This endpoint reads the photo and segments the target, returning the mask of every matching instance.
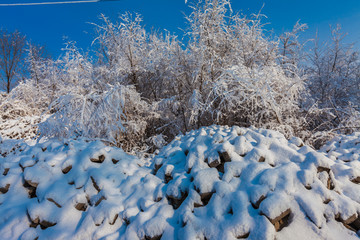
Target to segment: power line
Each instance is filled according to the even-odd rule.
[[[42,5],[47,5],[64,4],[68,4],[85,3],[93,3],[103,1],[101,0],[82,0],[78,1],[71,1],[53,2],[48,2],[30,3],[16,3],[0,4],[0,7],[13,6],[25,6]]]

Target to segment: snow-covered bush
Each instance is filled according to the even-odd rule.
[[[4,138],[21,139],[31,140],[37,136],[37,128],[36,124],[40,122],[43,119],[39,116],[44,109],[44,105],[37,101],[42,98],[36,99],[36,94],[32,94],[35,89],[31,88],[31,84],[20,83],[19,85],[8,94],[0,97],[0,133]]]
[[[9,95],[8,102],[12,104],[18,104],[19,108],[21,108],[25,115],[27,116],[40,115],[46,110],[51,101],[48,94],[47,90],[45,86],[37,86],[35,82],[31,79],[25,82],[21,82],[18,86],[13,89]]]
[[[146,134],[150,143],[153,137],[159,134],[165,136],[169,141],[178,134],[189,130],[186,125],[188,121],[187,106],[186,102],[192,92],[188,90],[190,84],[192,71],[189,62],[189,56],[177,38],[169,33],[148,33],[142,25],[142,18],[138,15],[133,15],[126,13],[120,17],[119,22],[113,23],[105,17],[102,17],[103,25],[97,25],[99,35],[95,40],[99,47],[98,54],[100,57],[95,69],[96,81],[103,85],[119,83],[125,85],[131,84],[135,86],[136,90],[144,100],[153,106],[151,107],[159,113],[159,118],[151,120],[148,124],[149,128]],[[106,85],[101,88],[106,89]]]
[[[191,121],[197,126],[208,125],[215,123],[232,125],[236,124],[244,126],[255,125],[279,130],[288,135],[294,135],[301,128],[302,120],[298,102],[299,96],[304,87],[303,79],[294,70],[291,74],[285,74],[284,69],[279,63],[279,59],[277,43],[266,37],[264,32],[260,14],[249,17],[234,14],[231,9],[230,1],[210,0],[204,0],[193,6],[193,11],[188,18],[189,26],[188,34],[190,39],[189,50],[194,63],[193,70],[193,94],[189,101]]]
[[[302,91],[302,82],[300,78],[291,78],[287,77],[279,66],[267,66],[260,69],[250,69],[245,66],[234,66],[222,74],[211,86],[211,91],[204,104],[204,110],[210,112],[216,123],[231,125],[235,123],[240,123],[247,125],[260,126],[278,130],[285,133],[289,136],[294,135],[296,130],[301,124],[301,120],[299,112],[298,101],[299,92]]]
[[[338,25],[337,27],[331,29],[332,38],[330,43],[320,44],[317,39],[311,51],[310,51],[307,71],[309,80],[308,81],[309,88],[313,96],[319,103],[319,107],[332,107],[337,106],[341,107],[348,106],[350,101],[353,105],[357,105],[360,101],[360,76],[359,67],[360,65],[359,52],[355,50],[353,45],[349,45],[344,43],[345,34],[341,32],[341,27]],[[355,106],[358,110],[360,106]]]
[[[314,119],[310,120],[314,129],[334,132],[349,133],[360,130],[360,120],[359,116],[360,106],[360,66],[359,51],[356,50],[353,45],[344,43],[345,34],[341,32],[341,28],[339,25],[331,29],[332,38],[330,42],[321,44],[316,40],[313,47],[310,52],[306,67],[307,87],[316,106],[321,112],[321,116],[314,115]]]
[[[311,145],[318,149],[324,144],[328,141],[335,136],[339,134],[350,134],[360,129],[360,115],[359,111],[355,110],[353,106],[350,106],[342,108],[341,107],[335,108],[312,108],[307,111],[305,118],[306,119],[307,133],[302,136],[306,143]]]
[[[145,139],[145,132],[147,125],[147,121],[154,116],[151,113],[150,107],[145,101],[141,100],[140,96],[132,86],[116,85],[103,92],[93,92],[85,95],[75,94],[71,94],[65,95],[59,98],[51,104],[50,108],[56,112],[45,122],[40,124],[40,132],[47,137],[58,137],[62,138],[74,136],[84,136],[99,139],[117,146],[120,146],[129,151],[136,147],[141,147]]]
[[[113,84],[119,82],[126,84],[138,85],[141,73],[146,71],[144,64],[146,60],[148,50],[148,35],[141,24],[142,20],[141,16],[137,14],[134,17],[131,13],[127,13],[120,16],[120,21],[118,22],[112,23],[109,19],[102,15],[103,25],[96,25],[97,29],[98,35],[94,42],[98,43],[99,48],[98,52],[100,68],[98,74],[103,82]]]

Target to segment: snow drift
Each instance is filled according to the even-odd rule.
[[[49,141],[32,147],[19,143],[0,159],[0,235],[7,239],[217,239],[358,239],[360,227],[360,134],[336,138],[318,152],[307,146],[298,138],[292,138],[289,142],[282,134],[269,130],[213,126],[190,132],[184,136],[178,137],[162,150],[147,167],[140,159],[125,153],[120,149],[109,147],[100,142],[88,142],[84,140]]]

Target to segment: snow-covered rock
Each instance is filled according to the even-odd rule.
[[[262,129],[210,126],[178,137],[161,151],[152,161],[151,166],[145,166],[143,161],[116,148],[107,146],[100,142],[89,142],[82,140],[50,141],[32,146],[22,146],[0,159],[0,237],[7,239],[201,239],[359,239],[360,221],[360,164],[359,160],[360,134],[333,140],[320,151],[316,151],[294,138],[289,141],[280,133]]]

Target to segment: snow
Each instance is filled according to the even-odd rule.
[[[36,143],[36,139],[38,136],[37,128],[37,124],[41,122],[46,120],[50,115],[45,115],[43,116],[22,116],[15,119],[2,119],[0,116],[0,136],[4,139],[12,139],[25,140],[28,144],[33,145]],[[1,137],[0,138],[1,143]]]
[[[280,133],[264,129],[212,126],[202,128],[177,137],[148,162],[126,153],[119,148],[107,146],[103,142],[84,139],[51,140],[31,146],[17,140],[2,140],[0,147],[0,216],[0,235],[6,239],[105,239],[242,239],[360,239],[356,232],[360,230],[360,133],[335,138],[318,151],[307,146],[298,138],[287,139]]]

